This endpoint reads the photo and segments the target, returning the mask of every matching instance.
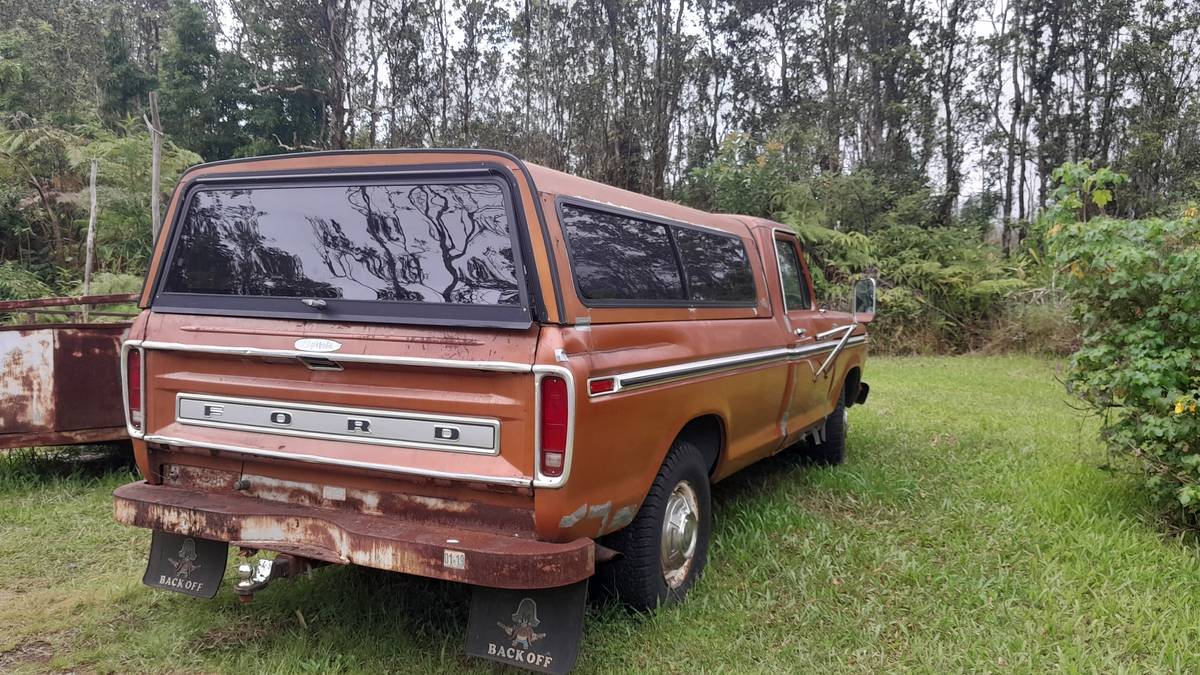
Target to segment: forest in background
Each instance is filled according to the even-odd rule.
[[[88,164],[99,159],[98,281],[92,292],[136,289],[150,248],[148,95],[158,91],[164,134],[164,191],[189,164],[232,157],[323,149],[386,147],[489,147],[614,185],[711,209],[772,217],[795,227],[807,243],[825,297],[836,297],[851,276],[870,272],[881,277],[884,333],[898,352],[1023,347],[1069,350],[1076,341],[1046,248],[1047,210],[1067,195],[1084,194],[1079,211],[1133,217],[1175,214],[1200,197],[1200,0],[784,0],[509,0],[499,3],[462,0],[0,0],[0,299],[75,292],[81,278]]]

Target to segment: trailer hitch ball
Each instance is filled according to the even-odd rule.
[[[243,563],[238,566],[237,570],[240,582],[249,581],[253,575],[253,567],[249,564]]]
[[[252,579],[254,574],[254,567],[246,562],[238,565],[237,571],[239,580],[235,585],[235,592],[238,596],[240,602],[247,605],[253,598],[253,593],[248,593],[242,591],[243,587],[247,587],[253,583]]]
[[[263,589],[276,579],[287,578],[310,572],[313,568],[323,566],[326,562],[283,554],[278,554],[274,559],[260,558],[255,564],[245,563],[240,564],[237,569],[239,580],[235,585],[234,590],[242,602],[249,602],[257,592]]]
[[[274,579],[287,575],[288,561],[281,556],[274,560],[264,558],[258,560],[254,566],[244,562],[238,566],[239,581],[235,585],[235,592],[243,603],[249,603],[256,592],[263,589]]]

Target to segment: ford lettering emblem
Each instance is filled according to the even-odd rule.
[[[315,338],[306,338],[295,341],[295,349],[302,351],[324,353],[335,352],[341,349],[342,344],[334,340]]]

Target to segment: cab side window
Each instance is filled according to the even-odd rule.
[[[789,240],[776,239],[775,244],[785,303],[785,311],[792,311],[811,308],[811,295],[804,276],[796,248]]]

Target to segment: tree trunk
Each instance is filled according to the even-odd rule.
[[[91,280],[94,254],[97,211],[97,182],[98,160],[92,159],[90,163],[89,200],[89,217],[85,248],[85,257],[83,291],[83,296],[91,295]],[[83,322],[87,322],[89,307],[85,303],[82,307]]]
[[[371,63],[370,126],[368,134],[370,147],[377,147],[377,141],[378,127],[381,116],[378,99],[380,86],[379,71],[379,55],[377,41],[375,19],[375,0],[368,0],[367,28],[369,41],[369,51]]]
[[[943,34],[944,63],[942,69],[941,96],[944,120],[944,137],[943,150],[946,187],[942,202],[941,223],[945,226],[950,225],[960,189],[959,165],[953,101],[957,84],[954,74],[956,56],[959,42],[958,23],[962,9],[962,0],[952,0],[948,11],[947,22]]]
[[[160,206],[161,190],[161,157],[163,136],[159,112],[157,92],[149,92],[150,119],[145,120],[151,140],[151,192],[150,196],[151,212],[152,244],[157,242],[161,228],[161,210]]]
[[[347,44],[350,32],[349,28],[352,18],[351,0],[322,0],[321,20],[329,62],[329,75],[328,114],[325,133],[327,147],[334,149],[343,149],[347,147],[347,127],[348,109],[347,102],[349,82],[349,61],[347,53]]]

